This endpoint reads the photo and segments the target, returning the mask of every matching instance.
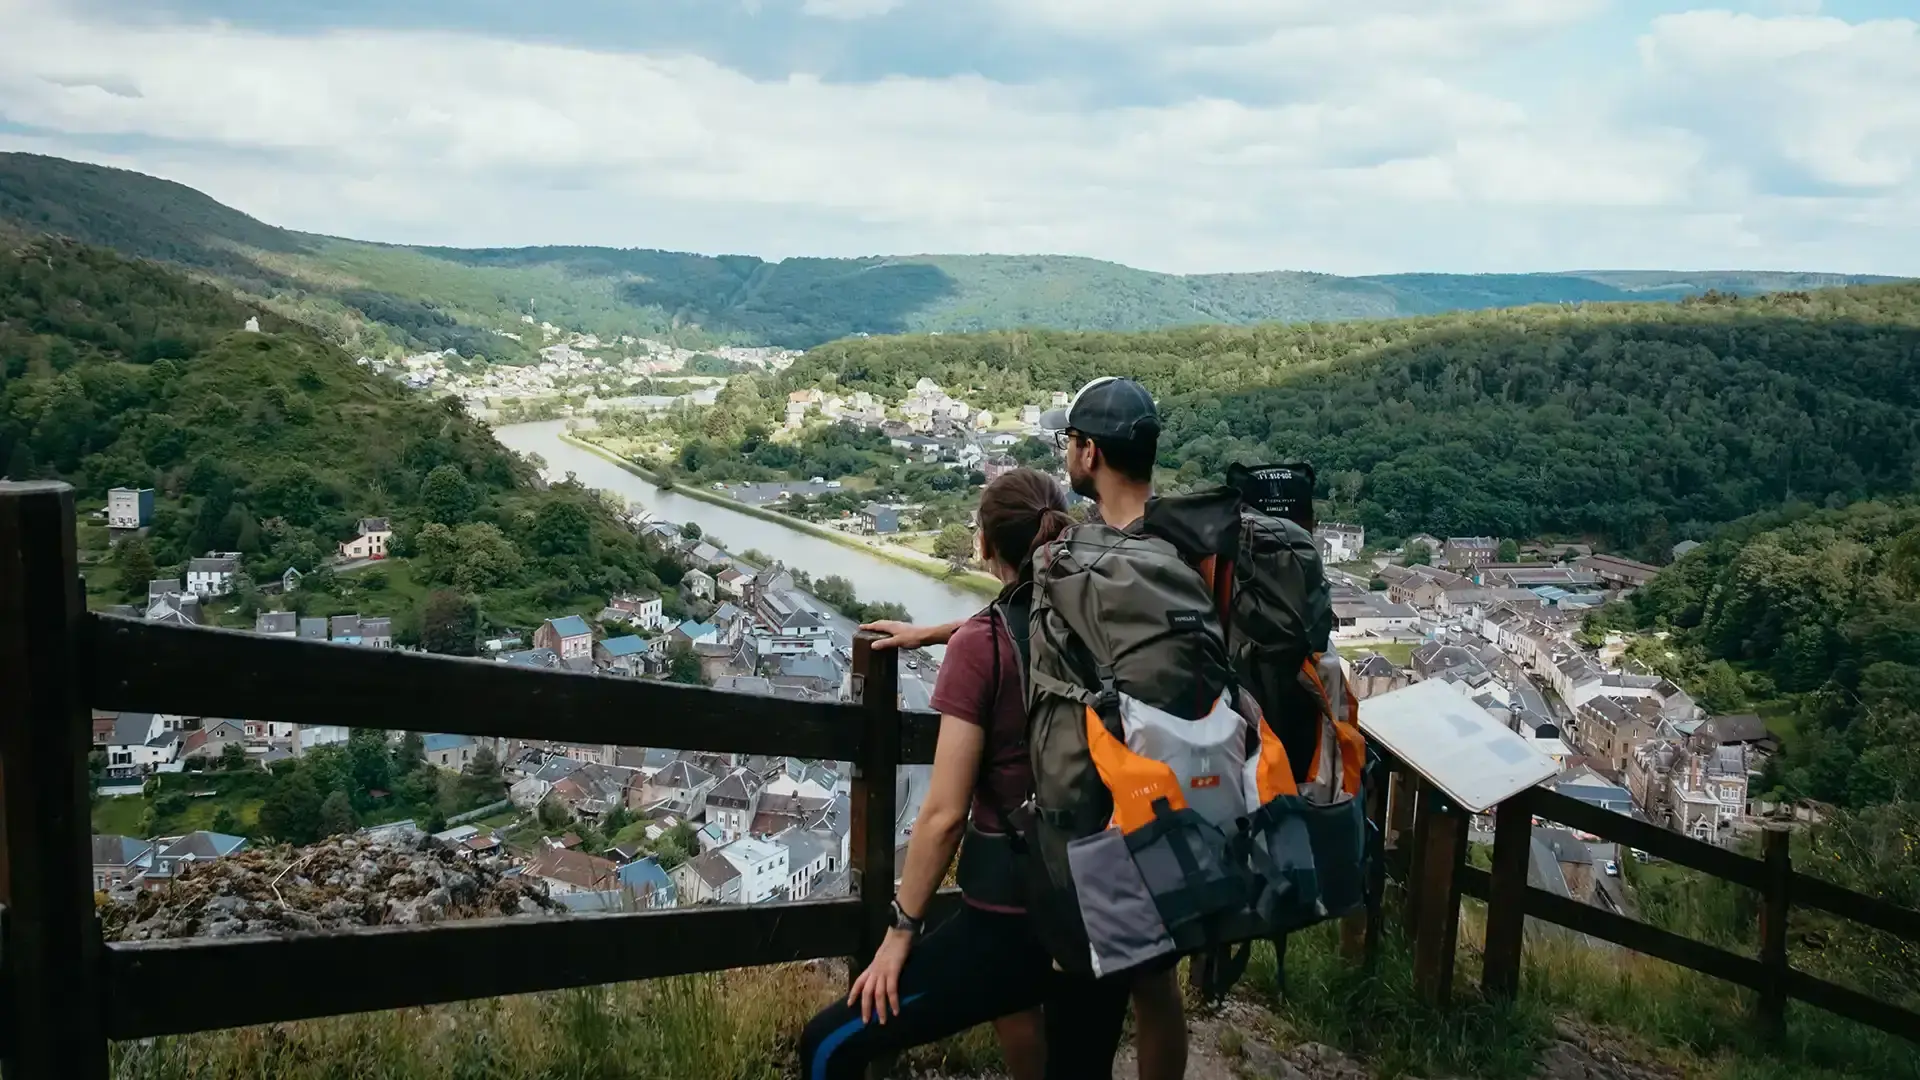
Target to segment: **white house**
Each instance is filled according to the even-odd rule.
[[[136,529],[151,525],[154,500],[154,488],[133,489],[125,488],[112,488],[108,492],[107,522],[110,529]]]
[[[358,521],[356,538],[343,543],[339,547],[341,557],[347,559],[385,559],[391,543],[392,531],[389,521],[383,518],[368,518]]]
[[[661,596],[651,593],[638,593],[611,598],[599,616],[600,622],[621,621],[645,630],[659,630],[664,622]]]
[[[816,881],[827,872],[830,858],[834,851],[830,837],[808,832],[796,827],[791,827],[772,837],[772,843],[785,849],[788,874],[786,885],[790,899],[799,900],[808,898]]]
[[[741,875],[741,901],[748,903],[766,902],[788,887],[789,867],[788,849],[783,845],[749,836],[743,836],[719,849],[717,853],[727,860]]]
[[[239,570],[240,553],[209,552],[206,557],[189,559],[186,583],[188,591],[201,598],[229,595],[233,590]]]
[[[128,778],[142,776],[174,764],[177,760],[183,738],[184,718],[178,715],[145,713],[121,713],[115,719],[112,733],[105,746],[107,757],[106,775],[113,778]]]
[[[1334,523],[1323,523],[1315,526],[1314,535],[1320,546],[1324,562],[1333,563],[1344,563],[1358,560],[1364,547],[1365,531],[1363,526]]]
[[[690,569],[683,576],[682,581],[690,594],[701,599],[712,600],[715,594],[715,579],[704,571],[697,569]]]

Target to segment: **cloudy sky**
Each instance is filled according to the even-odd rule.
[[[1913,0],[1500,0],[401,0],[0,0],[0,146],[121,165],[182,181],[274,224],[365,239],[456,245],[597,244],[785,256],[928,252],[1071,253],[1178,272],[1291,268],[1345,273],[1623,268],[1765,268],[1920,274],[1920,29]]]

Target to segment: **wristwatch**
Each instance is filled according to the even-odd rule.
[[[925,922],[924,918],[916,918],[909,915],[896,897],[892,902],[891,907],[893,920],[891,929],[903,931],[916,936],[921,933]]]

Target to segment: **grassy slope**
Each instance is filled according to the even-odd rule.
[[[1360,279],[1294,272],[1176,276],[1064,256],[931,255],[856,259],[789,259],[773,265],[751,257],[585,247],[475,250],[397,247],[302,234],[264,224],[190,189],[143,175],[31,155],[0,153],[0,219],[30,231],[49,231],[202,270],[362,346],[453,347],[498,358],[522,358],[529,350],[475,328],[517,329],[530,301],[540,318],[606,336],[625,333],[674,336],[690,344],[732,340],[804,347],[852,334],[992,329],[1018,326],[1128,330],[1187,324],[1354,319],[1576,300],[1668,299],[1709,288],[1743,293],[1864,281],[1840,275],[1644,272],[1508,275],[1409,274]]]

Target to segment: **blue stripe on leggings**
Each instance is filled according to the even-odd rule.
[[[833,1053],[849,1038],[864,1028],[866,1021],[856,1016],[823,1038],[816,1050],[808,1080],[820,1080],[827,1076],[826,1067]],[[926,995],[922,993],[905,996],[901,1001],[901,1011],[911,1003]]]

